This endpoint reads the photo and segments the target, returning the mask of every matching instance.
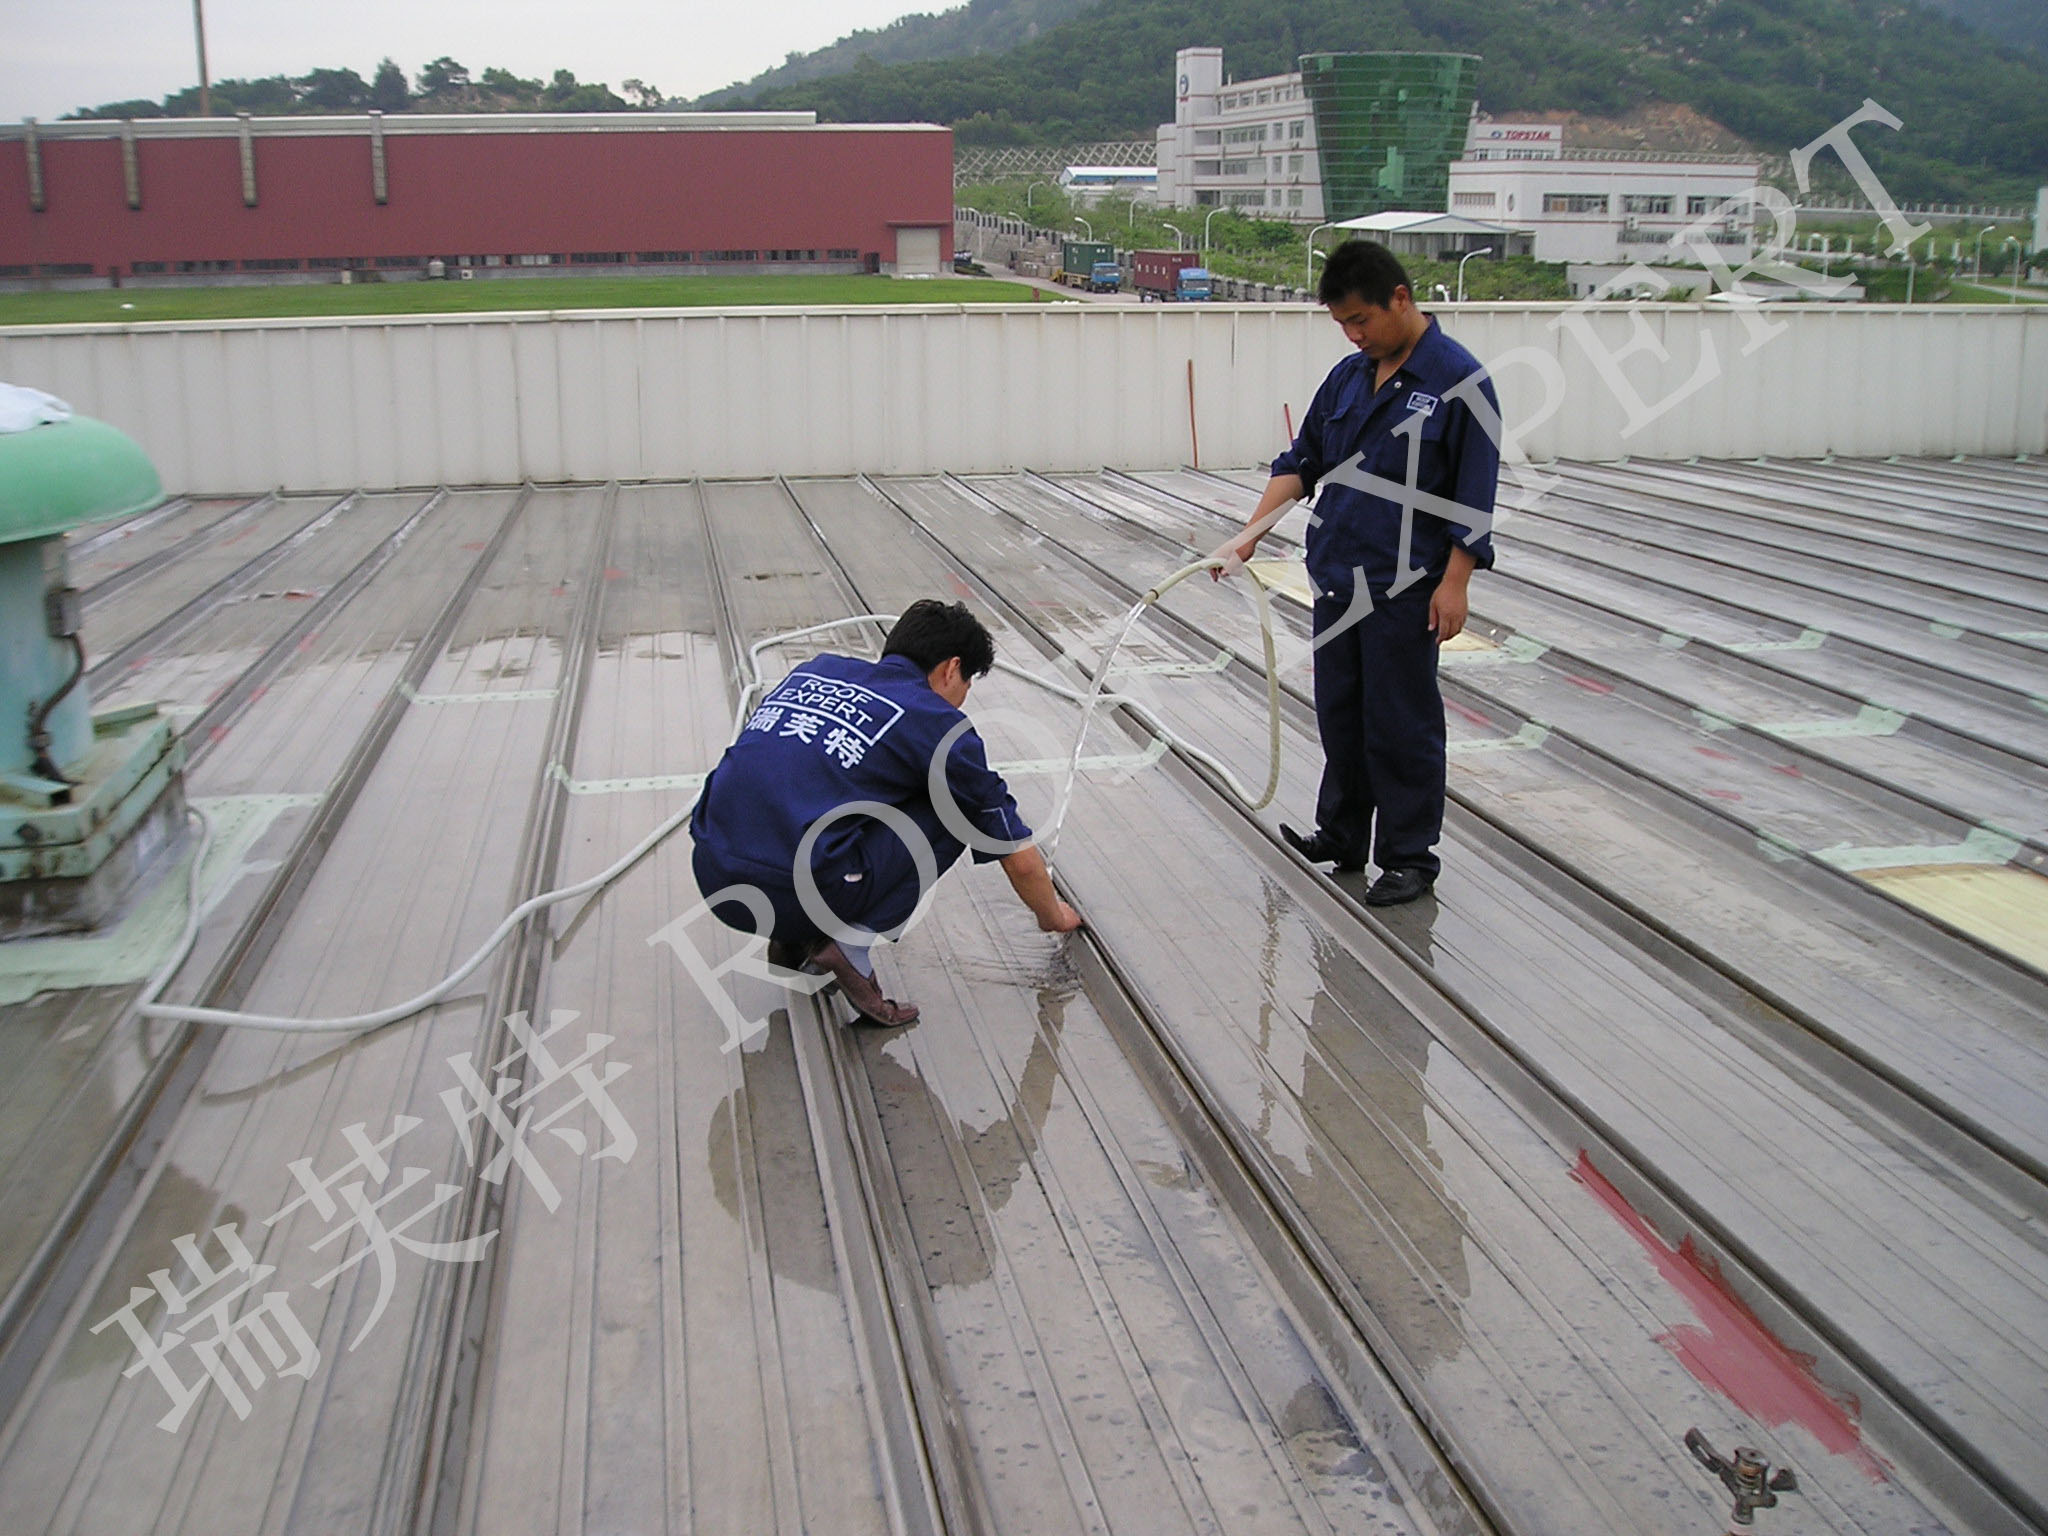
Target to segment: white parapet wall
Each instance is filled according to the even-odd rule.
[[[1320,309],[1304,306],[1034,304],[992,307],[612,311],[0,329],[0,379],[44,388],[132,433],[153,456],[167,485],[192,493],[653,478],[1252,465],[1272,457],[1346,343]],[[1445,327],[1496,372],[1515,458],[2011,454],[2048,452],[2048,307],[1783,305],[1742,314],[1717,306],[1476,304],[1438,311]]]

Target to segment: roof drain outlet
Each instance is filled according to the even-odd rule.
[[[1757,1509],[1775,1507],[1780,1493],[1799,1491],[1796,1476],[1788,1467],[1772,1473],[1769,1463],[1753,1448],[1738,1445],[1725,1460],[1696,1427],[1688,1431],[1683,1442],[1698,1462],[1719,1477],[1734,1498],[1729,1527],[1730,1536],[1749,1536]]]

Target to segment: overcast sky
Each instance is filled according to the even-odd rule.
[[[351,67],[368,78],[381,56],[393,57],[412,79],[429,59],[448,54],[477,73],[492,65],[543,79],[558,67],[617,88],[624,78],[638,78],[672,96],[693,96],[750,77],[794,51],[810,51],[858,28],[880,26],[911,10],[944,10],[954,0],[601,0],[596,4],[565,0],[205,0],[210,75],[215,79],[303,73],[314,67]],[[191,0],[0,0],[0,119],[55,118],[75,108],[130,98],[157,98],[197,81]]]

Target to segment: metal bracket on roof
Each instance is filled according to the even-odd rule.
[[[703,772],[596,780],[574,780],[560,761],[549,764],[548,775],[563,784],[569,794],[579,796],[670,790],[699,790],[709,775]]]
[[[1799,1491],[1796,1476],[1788,1467],[1774,1472],[1758,1450],[1737,1445],[1729,1458],[1724,1459],[1695,1427],[1688,1431],[1683,1442],[1698,1462],[1721,1479],[1735,1500],[1730,1515],[1732,1533],[1745,1532],[1753,1524],[1756,1509],[1775,1507],[1780,1493]]]

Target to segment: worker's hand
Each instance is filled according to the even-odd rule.
[[[1440,645],[1456,637],[1464,628],[1468,614],[1467,588],[1463,581],[1447,577],[1440,582],[1432,596],[1429,611],[1429,628]]]
[[[1082,925],[1082,919],[1073,907],[1063,900],[1057,902],[1053,910],[1039,918],[1039,925],[1042,931],[1052,933],[1066,933],[1078,930]]]
[[[1255,555],[1259,539],[1263,535],[1254,535],[1233,547],[1229,552],[1229,558],[1235,561],[1237,565],[1228,565],[1212,568],[1211,572],[1212,580],[1220,581],[1225,575],[1234,574],[1236,569],[1249,562]]]

